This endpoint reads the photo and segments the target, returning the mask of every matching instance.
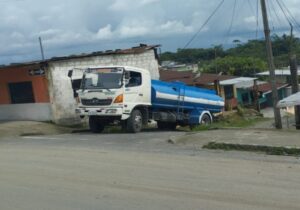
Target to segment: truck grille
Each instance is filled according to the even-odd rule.
[[[102,106],[111,105],[112,101],[112,99],[100,99],[95,98],[91,99],[82,99],[81,101],[83,105],[90,106]]]

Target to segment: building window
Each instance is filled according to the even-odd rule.
[[[35,102],[34,97],[32,85],[32,82],[22,82],[18,83],[9,83],[8,85],[11,99],[11,103],[14,104],[30,103],[34,103]]]
[[[233,86],[231,85],[226,85],[225,87],[224,85],[225,99],[229,100],[234,98],[234,93]]]
[[[247,91],[246,93],[242,93],[241,97],[242,95],[242,100],[243,104],[248,104],[249,102],[249,95]]]
[[[126,87],[133,87],[140,86],[142,83],[142,77],[141,73],[137,72],[130,71],[129,74],[129,81],[127,85],[126,83]]]

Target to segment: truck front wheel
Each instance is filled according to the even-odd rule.
[[[90,130],[94,133],[101,133],[104,129],[104,125],[102,124],[101,123],[97,118],[97,117],[92,116],[90,117],[89,118],[89,124]]]
[[[127,123],[127,131],[133,133],[137,133],[141,131],[143,123],[143,117],[141,111],[137,109],[133,110],[129,119],[128,118],[126,125]]]

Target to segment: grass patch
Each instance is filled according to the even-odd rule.
[[[245,109],[239,108],[236,112],[226,113],[222,116],[219,117],[215,122],[210,125],[202,125],[196,126],[191,130],[194,131],[200,131],[217,129],[224,128],[243,128],[252,126],[256,124],[257,123],[262,122],[267,120],[269,119],[264,118],[257,112],[253,110],[249,109]]]
[[[214,150],[237,151],[257,152],[262,152],[268,155],[275,155],[290,156],[294,156],[299,157],[300,155],[300,150],[299,148],[279,147],[270,146],[256,145],[246,145],[236,144],[224,143],[210,142],[201,148]]]

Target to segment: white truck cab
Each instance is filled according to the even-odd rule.
[[[147,107],[151,106],[151,79],[149,71],[135,67],[121,66],[112,66],[106,67],[89,68],[84,70],[82,79],[80,89],[76,91],[78,95],[78,107],[75,112],[81,116],[81,117],[88,116],[91,130],[94,132],[101,132],[104,128],[104,126],[119,121],[125,129],[131,132],[139,132],[143,124],[147,123],[148,119],[142,116],[147,115]],[[72,70],[70,70],[68,76],[72,78]]]

